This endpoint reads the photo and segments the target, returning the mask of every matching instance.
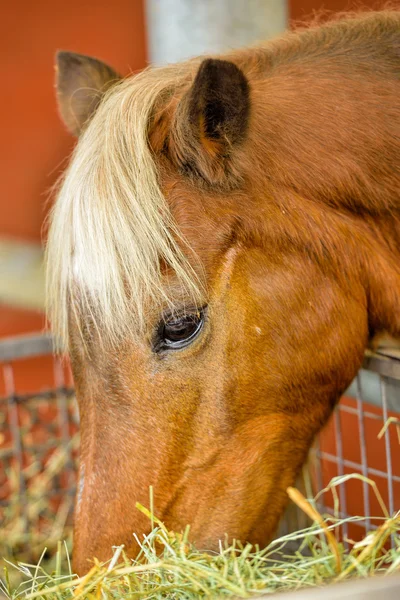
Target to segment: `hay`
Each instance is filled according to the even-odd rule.
[[[341,519],[334,515],[322,517],[318,511],[316,501],[308,501],[298,490],[289,487],[288,494],[315,522],[312,526],[279,538],[263,549],[235,542],[231,544],[221,542],[219,552],[211,554],[200,552],[188,541],[189,529],[181,534],[171,532],[144,507],[136,507],[148,516],[154,526],[150,534],[139,541],[141,549],[139,556],[133,561],[127,558],[122,547],[115,548],[113,559],[105,563],[95,562],[86,576],[79,578],[72,574],[67,549],[59,543],[53,572],[49,572],[39,561],[37,565],[21,563],[8,566],[2,588],[8,598],[59,600],[70,598],[80,599],[133,598],[138,599],[153,598],[187,599],[235,597],[244,598],[257,594],[313,587],[354,577],[365,577],[380,573],[389,574],[400,570],[400,512],[389,516],[373,482],[358,475],[333,478],[326,490],[332,490],[352,477],[367,481],[375,491],[384,511],[384,516],[373,520],[378,525],[359,543],[349,541],[344,545],[337,537],[338,528],[345,523],[363,521],[361,517]],[[24,575],[25,581],[15,588],[9,582],[11,567]],[[288,549],[293,542],[298,543],[298,550],[291,554]]]

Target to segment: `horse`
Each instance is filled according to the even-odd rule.
[[[225,537],[264,546],[273,536],[288,500],[286,490],[293,484],[314,440],[362,364],[364,351],[373,335],[383,331],[400,335],[400,80],[400,11],[391,10],[347,15],[287,33],[274,40],[221,55],[199,57],[180,64],[150,68],[122,79],[111,67],[94,58],[60,50],[56,59],[57,100],[63,122],[79,139],[59,186],[50,218],[46,255],[48,312],[54,332],[70,355],[81,419],[81,450],[74,530],[74,568],[79,575],[87,571],[91,558],[109,559],[112,545],[124,545],[128,556],[138,552],[136,537],[149,532],[151,521],[134,506],[149,503],[149,486],[154,487],[154,514],[175,532],[190,524],[190,538],[201,548],[212,552]]]

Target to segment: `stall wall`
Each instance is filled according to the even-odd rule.
[[[327,13],[331,11],[337,12],[340,11],[360,9],[362,7],[378,9],[383,7],[385,3],[385,0],[289,0],[289,12],[291,21],[302,20],[311,18],[314,13],[320,11],[324,11]]]
[[[33,241],[39,241],[44,217],[46,213],[48,192],[59,174],[73,146],[73,139],[64,129],[58,117],[55,102],[53,85],[54,75],[53,60],[56,49],[67,49],[97,56],[110,63],[124,74],[129,70],[141,69],[146,63],[146,49],[143,0],[71,0],[64,2],[51,0],[20,0],[2,4],[1,66],[2,90],[0,97],[1,140],[0,151],[0,235],[6,235]]]

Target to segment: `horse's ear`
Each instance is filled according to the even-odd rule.
[[[174,138],[175,153],[184,167],[195,168],[205,177],[211,180],[217,180],[222,171],[226,171],[226,161],[231,158],[236,146],[245,139],[250,113],[250,95],[249,84],[245,75],[233,62],[215,59],[205,59],[201,64],[190,89],[177,107],[173,134]]]
[[[71,133],[78,136],[95,111],[104,93],[111,85],[119,80],[120,76],[110,67],[101,61],[91,57],[70,52],[60,51],[56,53],[56,87],[59,110],[62,118],[66,126]]]

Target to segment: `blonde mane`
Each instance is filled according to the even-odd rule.
[[[200,285],[194,271],[177,242],[181,238],[160,188],[156,166],[148,141],[148,128],[155,104],[162,94],[171,93],[192,67],[187,64],[147,70],[116,85],[108,92],[78,143],[69,166],[61,182],[57,198],[51,214],[46,254],[47,286],[47,312],[55,335],[61,340],[63,347],[68,348],[71,321],[85,340],[84,331],[88,324],[98,331],[101,342],[115,347],[129,336],[144,329],[145,307],[150,302],[174,308],[175,301],[168,292],[161,271],[161,264],[166,264],[174,271],[179,285],[186,295],[196,300],[200,297]]]

